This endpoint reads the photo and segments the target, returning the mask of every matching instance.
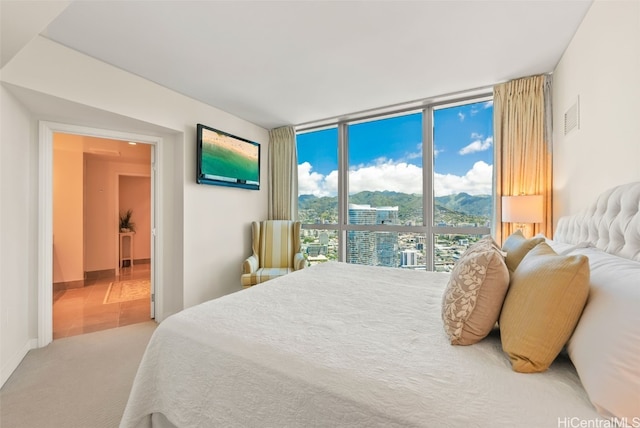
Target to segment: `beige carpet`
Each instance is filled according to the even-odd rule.
[[[114,303],[140,299],[149,299],[150,293],[150,281],[145,279],[143,280],[132,280],[111,282],[104,299],[103,304]]]
[[[114,428],[119,425],[139,363],[148,342],[156,327],[156,322],[150,321],[142,323],[56,340],[46,347],[30,351],[0,391],[0,428]]]

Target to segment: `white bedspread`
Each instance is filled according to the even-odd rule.
[[[329,262],[190,308],[165,320],[156,330],[143,359],[120,427],[152,426],[152,421],[169,421],[177,427],[389,427],[412,426],[435,427],[549,427],[570,426],[571,421],[599,420],[568,358],[559,358],[546,373],[524,374],[513,372],[496,335],[470,347],[450,346],[443,330],[441,318],[441,298],[448,274],[363,266]]]

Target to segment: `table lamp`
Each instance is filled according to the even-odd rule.
[[[522,231],[526,235],[524,230],[527,224],[538,223],[542,223],[543,219],[543,195],[518,195],[516,196],[502,196],[502,221],[516,224],[515,228]]]

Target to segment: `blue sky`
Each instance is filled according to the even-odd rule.
[[[372,122],[349,125],[350,193],[365,190],[394,190],[409,193],[420,193],[422,165],[422,114],[416,113]],[[434,188],[437,195],[457,193],[464,191],[474,194],[486,194],[491,192],[491,175],[493,160],[493,102],[481,102],[461,106],[438,109],[434,111],[434,140],[436,152]],[[337,128],[298,135],[299,188],[301,194],[314,194],[318,196],[334,194],[337,189]]]

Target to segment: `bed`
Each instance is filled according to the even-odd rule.
[[[541,238],[560,255],[583,254],[588,257],[591,276],[588,301],[566,348],[541,373],[516,373],[501,344],[500,330],[493,327],[483,339],[469,346],[453,346],[443,327],[443,294],[450,285],[450,274],[326,262],[265,283],[188,309],[165,319],[154,333],[140,365],[120,427],[408,427],[525,427],[600,426],[607,420],[640,427],[640,308],[640,183],[632,183],[605,193],[589,213],[560,221],[555,239]]]

